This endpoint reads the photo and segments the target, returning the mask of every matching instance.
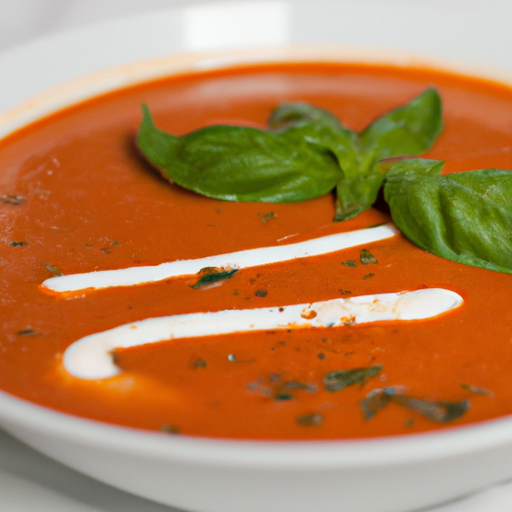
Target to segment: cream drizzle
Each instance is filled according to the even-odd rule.
[[[225,269],[236,269],[247,268],[326,254],[361,245],[393,237],[400,231],[391,223],[378,226],[330,235],[292,244],[268,247],[264,247],[190,260],[179,260],[152,266],[140,266],[121,269],[72,274],[52,277],[44,281],[41,285],[42,289],[53,293],[62,294],[90,290],[96,290],[115,287],[125,287],[158,282],[168,279],[196,275],[202,268],[213,267]]]
[[[113,352],[118,348],[125,348],[177,339],[201,336],[210,337],[223,334],[240,333],[268,330],[302,329],[334,327],[383,321],[410,321],[432,318],[459,307],[463,302],[462,297],[453,291],[440,288],[431,288],[399,293],[388,293],[335,299],[307,304],[290,305],[277,307],[197,313],[151,318],[119,326],[115,328],[81,338],[69,346],[64,354],[63,362],[66,370],[72,375],[82,379],[104,379],[120,374],[120,368],[114,363]]]

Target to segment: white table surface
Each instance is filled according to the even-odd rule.
[[[38,453],[0,430],[0,511],[8,512],[177,512],[177,510],[145,500],[110,487],[78,473]],[[63,29],[67,29],[118,17],[181,4],[189,5],[202,0],[16,0],[0,0],[0,53],[37,38]],[[495,486],[485,491],[449,504],[433,508],[422,512],[505,512],[512,509],[512,483]]]

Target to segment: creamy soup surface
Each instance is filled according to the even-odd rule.
[[[335,205],[333,195],[298,203],[285,204],[224,202],[203,197],[166,182],[141,156],[134,145],[143,103],[148,105],[159,128],[178,135],[218,122],[263,127],[271,110],[282,101],[304,101],[331,111],[349,128],[360,131],[379,116],[407,102],[433,84],[442,96],[445,128],[427,157],[446,161],[445,173],[484,168],[512,168],[512,90],[499,84],[430,70],[378,66],[319,63],[258,65],[180,75],[110,93],[59,112],[0,141],[0,276],[2,317],[0,325],[0,389],[22,398],[70,414],[121,425],[187,435],[255,439],[344,439],[414,433],[480,421],[512,413],[512,387],[509,374],[512,363],[512,276],[447,261],[411,245],[401,234],[323,255],[245,268],[212,286],[193,287],[199,275],[165,279],[161,282],[60,294],[47,291],[40,285],[52,276],[153,265],[263,247],[274,247],[391,222],[385,209],[372,209],[347,222],[333,222]],[[460,307],[426,320],[382,321],[315,328],[297,326],[205,336],[192,336],[112,351],[111,357],[119,373],[105,378],[81,378],[68,372],[63,363],[64,350],[80,338],[146,319],[203,312],[275,308],[369,295],[420,290],[437,287],[457,293],[464,300]]]

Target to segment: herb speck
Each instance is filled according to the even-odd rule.
[[[361,264],[365,265],[372,264],[377,264],[378,262],[374,255],[371,253],[366,249],[362,249],[360,252],[360,260]]]
[[[175,425],[168,424],[164,424],[162,425],[161,425],[160,429],[162,432],[174,435],[180,434],[180,428]]]
[[[299,426],[312,427],[321,425],[323,422],[323,418],[321,414],[315,413],[310,413],[297,417],[296,421]]]
[[[55,265],[47,264],[44,267],[56,276],[60,276],[64,275],[61,269]]]

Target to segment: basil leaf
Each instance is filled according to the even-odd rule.
[[[357,368],[346,370],[342,370],[330,372],[325,375],[323,381],[326,390],[332,392],[340,391],[351,385],[358,384],[364,384],[369,379],[375,376],[382,370],[383,366],[381,365],[376,365],[364,368]]]
[[[236,126],[210,126],[179,137],[159,130],[154,124],[148,109],[144,106],[144,114],[137,140],[138,147],[150,162],[155,166],[170,180],[188,189],[209,197],[235,201],[290,202],[301,201],[321,196],[331,191],[342,176],[339,166],[331,151],[318,145],[314,140],[310,141],[304,136],[304,129],[297,130],[293,128],[278,132],[269,132],[252,128]]]
[[[485,169],[452,174],[440,175],[444,162],[420,159],[412,159],[399,162],[389,171],[384,189],[385,198],[390,207],[392,218],[404,235],[414,244],[441,257],[457,262],[501,272],[512,274],[512,171],[497,169]]]
[[[436,89],[430,88],[406,104],[386,114],[375,121],[364,130],[358,137],[358,165],[343,169],[345,177],[337,184],[337,199],[335,221],[347,220],[356,216],[371,207],[375,201],[385,177],[386,166],[378,164],[380,160],[394,157],[420,154],[430,149],[443,128],[441,99]]]
[[[336,159],[344,175],[357,172],[359,157],[357,146],[357,133],[343,126],[335,115],[324,109],[304,103],[283,103],[271,112],[268,125],[271,130],[293,129],[295,134],[302,136],[310,143],[322,150],[330,150]]]
[[[386,114],[375,121],[360,134],[360,150],[364,153],[371,154],[373,159],[379,159],[423,153],[430,149],[443,128],[441,99],[436,89],[429,88],[410,102]]]
[[[462,416],[468,409],[470,404],[468,400],[454,401],[434,401],[405,396],[394,388],[390,387],[389,388],[377,389],[370,392],[365,399],[360,402],[366,420],[372,419],[380,410],[386,407],[391,403],[395,403],[421,415],[430,420],[440,423],[448,423]]]

